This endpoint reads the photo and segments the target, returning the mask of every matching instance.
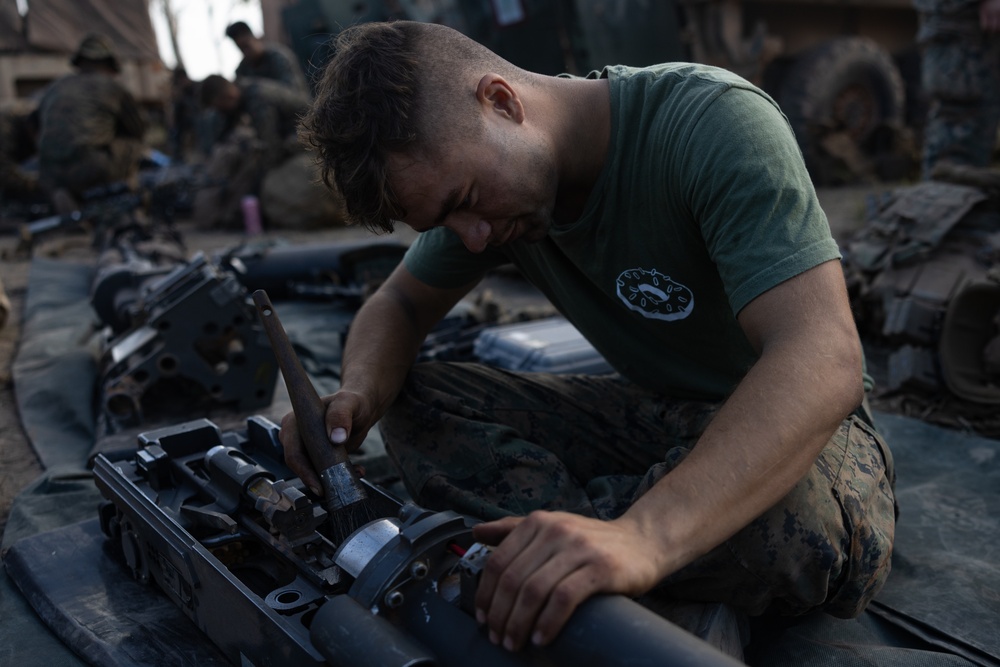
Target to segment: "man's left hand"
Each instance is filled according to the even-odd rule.
[[[603,521],[566,513],[537,511],[526,517],[511,517],[474,526],[474,538],[488,544],[499,545],[490,556],[478,587],[476,599],[477,621],[488,625],[490,640],[512,651],[520,650],[528,640],[537,645],[545,645],[554,639],[580,603],[596,593],[642,594],[655,586],[663,577],[660,548],[625,517],[612,521]]]

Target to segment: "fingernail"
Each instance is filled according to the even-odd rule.
[[[312,493],[318,496],[321,495],[319,487],[311,486],[309,488]]]
[[[336,444],[341,444],[346,441],[347,437],[346,429],[338,427],[332,430],[330,436],[331,441]]]
[[[499,638],[498,634],[494,631],[491,630],[489,633],[489,639],[492,644],[498,644],[499,642]]]
[[[542,646],[544,642],[544,638],[540,630],[533,633],[531,641],[533,645],[538,646]]]
[[[508,636],[503,640],[503,645],[505,649],[512,652],[514,649],[514,643],[512,638]]]
[[[475,614],[476,622],[480,625],[484,625],[486,621],[486,615],[483,610],[476,608]]]

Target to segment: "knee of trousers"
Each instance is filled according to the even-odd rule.
[[[722,545],[743,572],[744,583],[731,602],[753,614],[769,610],[792,616],[820,609],[842,619],[858,616],[886,581],[890,568],[895,522],[895,508],[891,454],[876,431],[853,415],[842,423],[808,474],[785,498]]]
[[[470,445],[470,428],[474,429],[477,422],[475,399],[468,396],[478,390],[474,386],[477,380],[475,371],[455,364],[433,362],[414,365],[398,395],[379,423],[379,428],[388,453],[407,480],[421,487],[428,476],[447,462],[463,470],[480,468],[483,461],[477,461]]]

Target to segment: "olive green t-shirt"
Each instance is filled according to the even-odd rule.
[[[405,265],[419,280],[440,288],[464,285],[498,265],[511,260],[587,338],[620,374],[648,390],[683,398],[721,399],[729,394],[757,358],[735,317],[756,296],[805,270],[840,256],[791,130],[772,99],[746,81],[722,69],[677,62],[642,69],[613,65],[599,74],[609,79],[612,120],[607,160],[579,220],[552,226],[549,236],[539,243],[515,242],[477,254],[468,252],[452,232],[438,227],[420,235],[405,255]]]

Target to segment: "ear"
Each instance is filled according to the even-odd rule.
[[[488,73],[481,78],[477,87],[477,100],[486,108],[502,116],[519,124],[523,122],[525,117],[524,108],[520,98],[511,85],[500,75]]]

